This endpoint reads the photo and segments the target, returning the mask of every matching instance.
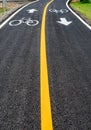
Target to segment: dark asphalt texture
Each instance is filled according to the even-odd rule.
[[[51,100],[52,109],[53,125],[54,130],[91,130],[91,31],[76,18],[70,11],[64,14],[58,13],[54,13],[47,11],[46,22],[46,35],[47,53],[49,81]],[[24,23],[18,26],[14,27],[9,26],[8,22],[0,31],[0,130],[40,130],[40,122],[41,124],[40,117],[40,40],[41,26],[43,11],[45,6],[48,2],[48,0],[40,1],[31,5],[30,5],[25,8],[15,16],[12,20],[21,19],[22,17],[35,19],[39,21],[38,26],[30,27],[25,24]],[[49,7],[48,9],[67,9],[65,0],[55,0]],[[73,22],[68,26],[63,25],[56,22],[60,20],[60,18],[65,18],[69,21]],[[33,8],[39,10],[32,14],[28,14],[26,10]]]

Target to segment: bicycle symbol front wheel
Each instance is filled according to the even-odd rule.
[[[21,24],[23,22],[20,20],[13,20],[9,22],[9,25],[12,26],[17,26]]]
[[[27,25],[30,26],[35,26],[40,22],[36,20],[30,20],[32,21],[27,21]]]
[[[63,15],[63,13],[67,13],[69,11],[66,9],[61,9],[60,11]]]

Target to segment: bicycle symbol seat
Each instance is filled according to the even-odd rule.
[[[35,26],[40,22],[36,20],[32,20],[31,18],[25,19],[24,17],[19,20],[13,20],[9,22],[9,25],[12,26],[17,26],[23,23],[27,24],[29,26]]]

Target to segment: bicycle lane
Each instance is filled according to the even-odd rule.
[[[91,103],[90,105],[91,99],[91,93],[90,89],[91,83],[91,52],[91,45],[90,47],[91,41],[91,31],[83,24],[67,9],[66,4],[66,0],[55,0],[49,7],[47,13],[46,35],[47,39],[46,41],[47,47],[48,68],[49,72],[49,83],[51,96],[52,108],[53,119],[54,129],[57,130],[71,130],[76,129],[78,130],[83,129],[81,130],[91,129],[90,122],[91,118],[89,112],[90,114]],[[60,10],[65,9],[69,12],[61,14],[63,13],[50,12],[51,9],[52,9]],[[60,19],[60,18],[64,18],[65,19]],[[66,24],[69,23],[68,25]]]
[[[41,1],[38,2],[28,6],[21,11],[6,24],[0,31],[0,127],[2,130],[7,129],[7,130],[14,129],[24,130],[27,129],[38,129],[40,130],[40,81],[39,77],[40,73],[39,74],[40,67],[39,63],[40,59],[40,32],[42,15],[45,4],[46,5],[47,1],[43,2]],[[10,27],[9,22],[13,20],[19,20],[23,18],[24,16],[26,20],[27,19],[31,18],[34,20],[38,20],[39,22],[40,23],[35,26],[29,26],[25,23],[21,23],[20,25],[16,26],[11,26]],[[17,21],[13,23],[18,25]]]

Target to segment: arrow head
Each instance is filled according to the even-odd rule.
[[[56,22],[64,25],[67,26],[73,22],[71,21],[67,21],[66,18],[61,18],[59,19],[61,20]]]
[[[26,11],[28,11],[28,13],[34,13],[34,12],[39,10],[34,9],[30,9]]]

